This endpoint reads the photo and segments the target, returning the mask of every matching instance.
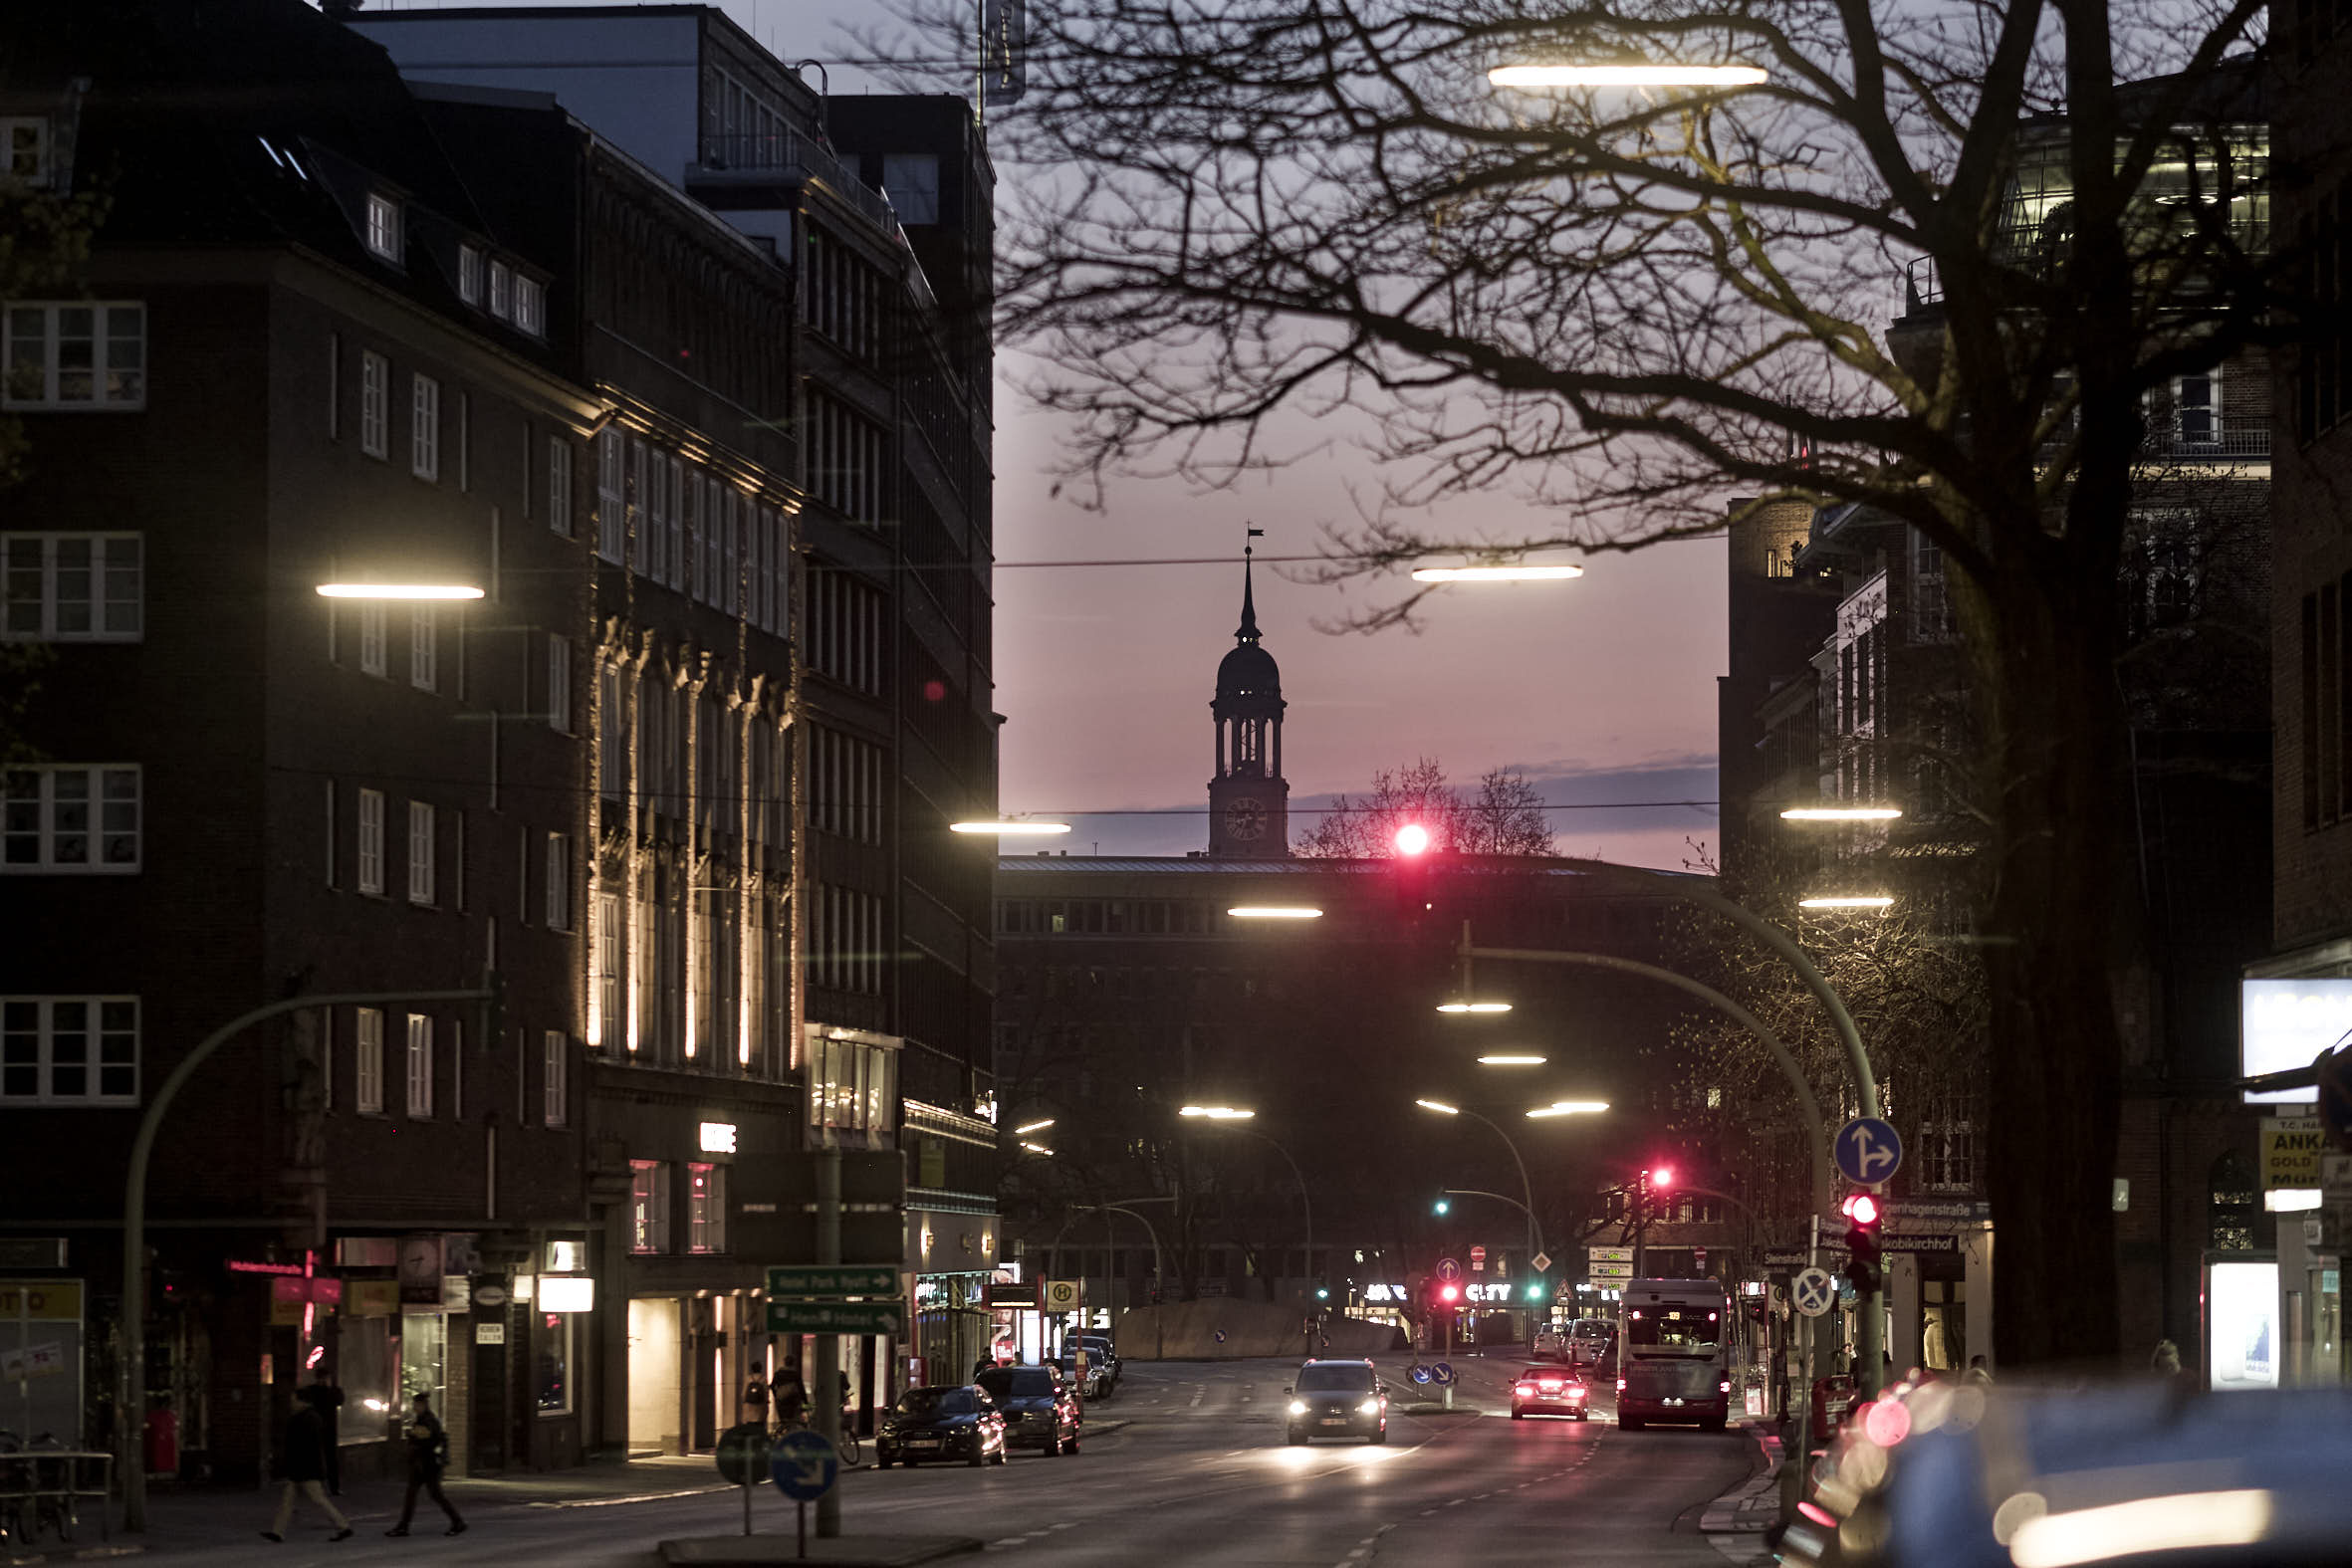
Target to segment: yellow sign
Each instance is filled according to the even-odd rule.
[[[81,1320],[83,1316],[82,1283],[78,1280],[0,1280],[0,1319]]]
[[[2260,1133],[2262,1188],[2265,1192],[2286,1189],[2317,1189],[2321,1186],[2320,1159],[2327,1147],[2323,1126],[2317,1117],[2264,1117]]]

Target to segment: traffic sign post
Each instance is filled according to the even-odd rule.
[[[1835,1282],[1826,1271],[1817,1266],[1808,1266],[1795,1276],[1790,1285],[1791,1302],[1799,1313],[1808,1318],[1817,1318],[1826,1313],[1837,1298]]]
[[[1902,1144],[1893,1126],[1881,1117],[1854,1117],[1841,1128],[1834,1142],[1835,1161],[1840,1171],[1849,1181],[1861,1186],[1876,1186],[1888,1180],[1901,1168]]]
[[[770,1456],[771,1476],[779,1491],[796,1502],[798,1515],[798,1556],[807,1558],[807,1521],[808,1503],[830,1494],[838,1478],[838,1455],[831,1442],[820,1433],[806,1429],[789,1432],[777,1440]]]

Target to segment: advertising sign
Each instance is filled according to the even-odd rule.
[[[2352,1028],[2352,979],[2317,978],[2286,980],[2241,980],[2240,1074],[2250,1076],[2309,1066],[2321,1051],[2339,1042]],[[2310,1103],[2317,1097],[2314,1087],[2243,1093],[2245,1103]]]
[[[2259,1137],[2262,1186],[2264,1193],[2284,1189],[2317,1189],[2322,1187],[2320,1161],[2327,1140],[2318,1117],[2265,1117],[2262,1122]]]
[[[2275,1261],[2213,1261],[2209,1266],[2208,1311],[2208,1385],[2216,1391],[2234,1391],[2278,1386],[2278,1269]]]

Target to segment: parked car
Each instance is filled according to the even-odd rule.
[[[927,1386],[905,1390],[884,1418],[875,1439],[876,1466],[885,1468],[900,1460],[910,1467],[926,1459],[962,1458],[969,1465],[1006,1461],[1007,1418],[990,1393],[974,1386]]]
[[[1293,1446],[1306,1443],[1317,1437],[1358,1437],[1371,1444],[1386,1444],[1387,1389],[1369,1359],[1320,1358],[1303,1363],[1287,1393],[1290,1397],[1286,1438]]]
[[[1545,1329],[1537,1333],[1532,1344],[1532,1354],[1539,1359],[1554,1361],[1566,1360],[1568,1348],[1568,1337],[1564,1332],[1556,1329]]]
[[[1088,1349],[1085,1370],[1082,1378],[1078,1372],[1074,1353],[1065,1353],[1058,1357],[1053,1364],[1059,1371],[1065,1384],[1076,1390],[1082,1399],[1098,1399],[1107,1397],[1112,1387],[1112,1378],[1107,1366],[1096,1359],[1093,1351]]]
[[[998,1368],[980,1375],[979,1388],[993,1399],[1005,1415],[1005,1444],[1010,1447],[1037,1447],[1049,1456],[1077,1453],[1082,1432],[1082,1413],[1078,1396],[1056,1365],[1024,1364]]]
[[[1110,1388],[1115,1390],[1123,1376],[1123,1364],[1108,1336],[1092,1335],[1080,1335],[1080,1341],[1086,1349],[1089,1366],[1100,1360],[1107,1375]]]
[[[1529,1414],[1562,1416],[1581,1421],[1588,1419],[1589,1385],[1582,1377],[1549,1363],[1526,1367],[1515,1383],[1512,1408],[1513,1419],[1520,1420]]]

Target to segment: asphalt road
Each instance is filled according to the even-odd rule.
[[[1459,1404],[1488,1414],[1394,1415],[1387,1447],[1325,1442],[1294,1449],[1283,1441],[1284,1387],[1295,1363],[1130,1365],[1120,1394],[1087,1409],[1097,1432],[1072,1456],[1017,1452],[1006,1465],[853,1471],[842,1478],[843,1534],[971,1534],[987,1541],[989,1554],[1035,1564],[1176,1563],[1235,1568],[1434,1563],[1474,1555],[1479,1564],[1605,1562],[1616,1568],[1722,1568],[1726,1560],[1695,1527],[1701,1506],[1751,1472],[1754,1444],[1744,1436],[1677,1429],[1618,1430],[1603,1409],[1591,1423],[1508,1419],[1508,1379],[1517,1363],[1466,1361]],[[476,1507],[465,1537],[441,1538],[436,1517],[405,1541],[382,1539],[389,1518],[354,1508],[355,1539],[329,1545],[319,1527],[299,1518],[286,1546],[260,1542],[254,1521],[224,1514],[216,1542],[173,1530],[144,1555],[156,1564],[319,1564],[415,1558],[441,1564],[564,1564],[566,1568],[644,1568],[661,1539],[737,1532],[742,1515],[736,1493],[593,1505]],[[755,1518],[762,1531],[790,1532],[790,1505],[763,1489]]]

